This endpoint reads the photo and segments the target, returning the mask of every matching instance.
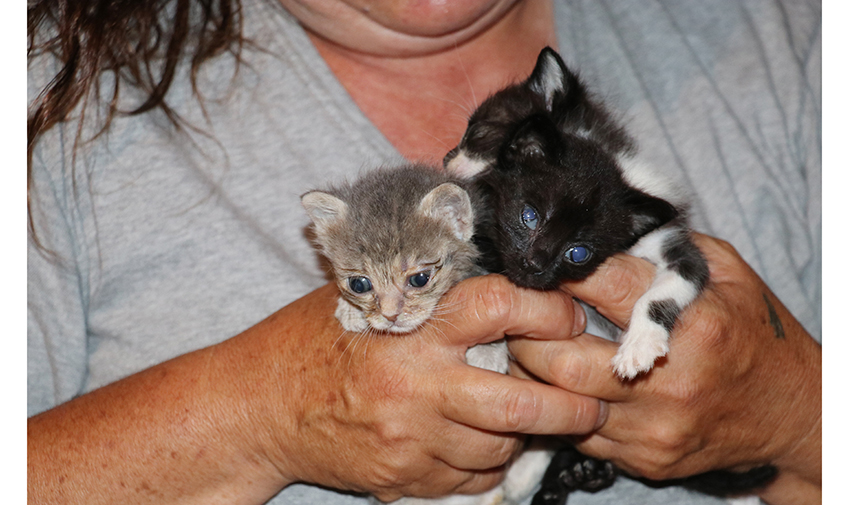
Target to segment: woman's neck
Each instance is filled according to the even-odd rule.
[[[469,40],[444,50],[424,55],[401,57],[378,56],[354,51],[311,33],[311,39],[326,62],[360,108],[406,159],[440,165],[444,155],[456,145],[465,129],[471,111],[491,93],[506,85],[523,79],[531,72],[538,54],[543,47],[556,45],[551,2],[544,0],[523,0],[515,5],[496,23]]]

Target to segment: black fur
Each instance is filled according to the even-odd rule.
[[[566,135],[559,131],[548,114],[534,114],[524,120],[507,140],[500,152],[496,168],[481,175],[477,181],[495,217],[493,226],[478,230],[496,249],[496,269],[521,286],[537,289],[554,289],[565,279],[579,280],[588,277],[608,257],[628,249],[641,237],[677,217],[679,213],[671,204],[629,186],[623,179],[615,158],[592,140]],[[575,246],[587,247],[591,253],[591,258],[581,264],[565,260],[564,252]],[[523,226],[521,215],[526,205],[537,213],[539,223],[535,231]]]
[[[592,139],[608,152],[615,154],[632,153],[635,149],[633,140],[612,118],[608,111],[597,101],[592,98],[586,88],[555,51],[548,47],[542,50],[532,73],[526,80],[509,86],[495,93],[480,104],[470,117],[466,131],[457,146],[444,157],[445,166],[458,154],[465,151],[473,158],[495,164],[499,148],[510,135],[512,126],[537,113],[548,113],[561,130],[568,134],[587,131]],[[547,77],[557,73],[558,82]]]
[[[649,318],[664,327],[666,331],[671,332],[677,319],[680,314],[681,310],[677,303],[674,300],[669,299],[652,302],[649,306]]]
[[[699,249],[694,246],[686,230],[679,229],[675,235],[666,241],[662,253],[668,264],[668,268],[675,271],[685,280],[694,284],[698,291],[702,291],[707,283],[709,276],[706,260]]]

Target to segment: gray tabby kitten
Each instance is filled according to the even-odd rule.
[[[471,240],[476,221],[482,219],[483,211],[476,195],[466,183],[448,174],[423,165],[406,165],[369,172],[353,183],[323,191],[310,191],[302,196],[302,203],[311,219],[315,245],[329,262],[341,293],[335,315],[345,330],[355,332],[377,331],[398,334],[410,332],[432,317],[442,295],[459,281],[484,272],[477,266],[478,250]],[[480,495],[458,495],[437,499],[402,498],[397,504],[482,505],[520,502],[536,489],[551,458],[550,451],[534,449],[525,452],[514,462],[505,481],[495,489]],[[472,347],[466,352],[466,361],[470,365],[503,373],[508,372],[508,353],[504,341]]]

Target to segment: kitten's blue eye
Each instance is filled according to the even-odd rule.
[[[354,293],[361,294],[370,291],[372,287],[371,281],[367,277],[361,276],[349,278],[348,283],[349,287]]]
[[[565,252],[565,258],[573,263],[583,263],[587,261],[591,258],[592,254],[590,250],[586,247],[582,246],[575,246]]]
[[[522,212],[521,217],[523,224],[528,228],[532,230],[536,229],[538,218],[537,214],[535,210],[529,206],[525,206]]]
[[[424,287],[429,282],[430,278],[430,274],[427,272],[421,272],[411,276],[408,280],[409,285],[417,288]]]

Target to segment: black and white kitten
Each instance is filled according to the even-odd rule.
[[[518,285],[539,289],[555,289],[563,279],[584,279],[610,256],[624,251],[652,262],[657,266],[654,282],[635,304],[628,329],[621,337],[621,345],[611,364],[620,378],[631,379],[650,370],[656,360],[667,353],[670,334],[682,310],[694,301],[708,283],[708,263],[692,241],[686,223],[687,201],[680,188],[636,159],[634,142],[551,48],[545,48],[529,78],[496,93],[476,109],[458,146],[445,157],[446,170],[476,182],[489,204],[494,222],[477,230],[487,270],[503,273]],[[586,457],[570,447],[557,452],[533,504],[563,503],[570,490],[602,488],[611,483],[615,472],[603,462]],[[722,495],[748,491],[769,482],[777,471],[768,465],[742,475],[720,470],[678,482],[691,488]]]
[[[487,235],[495,246],[501,271],[518,285],[538,289],[555,289],[564,279],[581,280],[589,276],[610,256],[625,251],[653,262],[657,267],[654,282],[634,305],[629,327],[621,337],[621,346],[612,361],[615,373],[626,380],[649,370],[657,359],[667,353],[670,333],[680,312],[700,294],[708,280],[708,267],[704,258],[692,242],[684,222],[684,207],[680,205],[671,185],[654,182],[646,191],[641,188],[655,179],[630,160],[620,159],[591,139],[562,133],[548,114],[538,112],[521,122],[501,150],[496,167],[478,177],[479,182],[486,192],[495,215],[495,226],[487,227]]]
[[[331,265],[335,280],[341,293],[335,315],[345,330],[361,333],[374,331],[392,334],[403,334],[413,331],[439,311],[439,300],[446,291],[465,278],[485,272],[477,266],[478,250],[471,240],[476,223],[482,220],[484,214],[480,199],[467,183],[441,171],[421,165],[405,165],[369,172],[353,183],[322,191],[312,191],[302,195],[302,203],[311,219],[315,245]],[[537,488],[552,457],[552,451],[532,446],[513,462],[504,481],[497,488],[479,495],[458,495],[437,499],[402,498],[397,504],[474,505],[517,504]],[[509,359],[504,341],[470,347],[466,354],[467,364],[507,374]]]
[[[492,244],[490,259],[485,259],[490,269],[502,272],[518,285],[538,289],[555,289],[564,279],[579,280],[589,276],[608,257],[623,251],[649,260],[657,266],[657,274],[649,290],[635,303],[629,327],[620,339],[622,344],[612,362],[615,373],[626,380],[650,370],[656,360],[667,353],[670,333],[681,311],[699,295],[708,281],[708,264],[690,239],[686,223],[686,198],[680,188],[636,160],[634,143],[600,104],[590,98],[585,87],[551,48],[541,52],[535,70],[525,82],[508,87],[490,98],[476,110],[459,145],[446,158],[447,171],[476,181],[485,190],[496,221],[482,233]]]

